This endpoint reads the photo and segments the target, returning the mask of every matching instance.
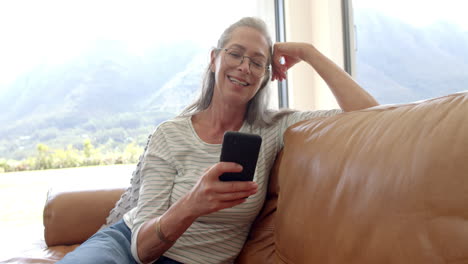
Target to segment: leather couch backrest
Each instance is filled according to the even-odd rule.
[[[293,126],[286,134],[283,162],[279,175],[280,189],[276,219],[275,250],[279,263],[454,263],[458,261],[468,261],[468,93],[448,96],[414,104],[380,107],[362,111],[347,113],[330,118],[315,119]]]
[[[313,119],[292,126],[285,134],[285,143],[281,164],[277,164],[279,191],[277,199],[267,201],[265,207],[273,213],[267,224],[274,226],[274,245],[271,245],[271,234],[262,240],[256,230],[262,227],[262,223],[256,223],[250,239],[240,257],[255,248],[270,252],[275,257],[246,263],[450,263],[460,263],[468,261],[468,93],[460,93],[412,104],[382,106],[338,115],[334,117]],[[271,207],[278,202],[276,211]]]

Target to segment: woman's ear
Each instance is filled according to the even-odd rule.
[[[215,64],[215,60],[217,55],[215,51],[215,49],[213,49],[210,54],[210,71],[214,73],[216,70]]]

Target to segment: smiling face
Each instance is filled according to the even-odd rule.
[[[249,63],[254,62],[250,58],[254,60],[265,61],[269,61],[269,47],[267,39],[257,30],[249,27],[239,27],[232,32],[230,40],[226,44],[218,53],[212,52],[212,60],[211,69],[215,74],[215,84],[213,97],[213,101],[226,105],[245,106],[254,96],[259,89],[265,76],[260,77],[253,74],[251,70],[255,65],[249,66]],[[232,56],[226,53],[225,49],[236,55],[246,56],[241,65],[236,65],[230,64],[227,56]]]

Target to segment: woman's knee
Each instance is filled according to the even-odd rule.
[[[106,228],[106,229],[99,231],[72,252],[69,253],[58,263],[65,264],[71,263],[76,264],[87,264],[102,263],[106,264],[129,263],[136,263],[131,254],[130,243],[126,236],[116,229]]]

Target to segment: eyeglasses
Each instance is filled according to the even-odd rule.
[[[230,66],[237,67],[243,63],[245,58],[249,58],[249,67],[251,74],[257,77],[263,77],[268,69],[267,61],[264,57],[260,56],[254,57],[244,56],[241,51],[234,49],[223,49],[224,53],[224,59],[227,65]]]

